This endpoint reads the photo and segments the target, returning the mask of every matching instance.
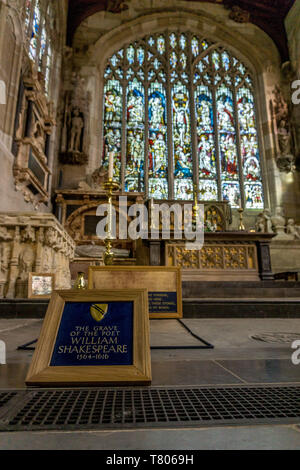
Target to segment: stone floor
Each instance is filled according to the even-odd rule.
[[[214,345],[214,349],[153,349],[151,353],[152,359],[153,386],[192,385],[277,384],[300,384],[300,366],[293,365],[291,361],[292,350],[291,343],[266,343],[252,339],[251,336],[263,333],[290,333],[292,338],[299,339],[300,331],[300,319],[185,319],[184,323],[197,335]],[[215,427],[191,429],[154,429],[122,431],[62,432],[44,432],[0,433],[0,449],[117,449],[121,450],[138,449],[176,450],[183,449],[300,449],[300,422],[293,425]],[[0,340],[5,341],[7,349],[7,365],[0,365],[0,389],[25,388],[24,382],[32,356],[32,351],[16,351],[17,347],[38,337],[42,321],[34,319],[1,319],[0,324]],[[151,343],[152,347],[186,346],[200,346],[200,342],[189,334],[177,320],[151,320]]]

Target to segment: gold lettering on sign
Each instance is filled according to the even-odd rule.
[[[112,354],[128,354],[128,344],[119,344],[120,336],[120,331],[117,326],[113,326],[95,326],[91,328],[88,326],[76,326],[74,330],[70,332],[70,344],[59,345],[57,353],[61,355],[77,354],[77,360],[96,359],[100,359],[109,360]]]

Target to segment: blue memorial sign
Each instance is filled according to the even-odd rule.
[[[149,313],[177,313],[177,292],[148,292],[149,306]]]
[[[66,302],[62,315],[60,324],[50,364],[50,366],[106,366],[133,365],[133,302],[129,301],[109,302],[100,301],[102,302]]]

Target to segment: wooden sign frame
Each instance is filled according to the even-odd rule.
[[[28,276],[28,298],[31,299],[50,299],[53,291],[54,291],[55,279],[55,274],[51,273],[40,273],[30,272]],[[34,293],[32,286],[33,277],[45,277],[50,278],[52,279],[51,284],[52,282],[52,290],[50,294],[43,295],[35,294]]]
[[[151,362],[148,305],[147,289],[135,289],[133,290],[104,290],[100,291],[94,290],[77,291],[73,290],[63,291],[55,291],[52,295],[34,355],[25,381],[27,385],[52,386],[52,385],[61,386],[75,385],[82,386],[125,384],[147,385],[151,384]],[[98,302],[124,302],[133,302],[133,326],[132,341],[133,361],[132,365],[106,365],[50,366],[51,361],[66,303],[79,302],[91,303]]]
[[[182,318],[183,314],[182,309],[182,292],[181,271],[181,267],[147,266],[89,266],[88,285],[89,289],[106,289],[108,285],[112,288],[118,286],[130,288],[147,288],[148,293],[167,294],[176,292],[176,298],[177,302],[176,311],[169,312],[162,309],[156,312],[150,311],[150,301],[149,304],[149,319],[164,318]],[[109,277],[105,284],[105,272],[111,273]],[[144,272],[149,279],[143,279],[141,275]],[[97,273],[102,273],[101,278],[97,279]],[[167,279],[168,288],[160,287],[166,284]],[[122,277],[117,275],[118,271],[122,273]]]

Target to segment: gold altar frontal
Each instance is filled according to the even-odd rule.
[[[182,270],[182,281],[248,281],[273,280],[270,256],[270,243],[274,235],[242,231],[238,232],[224,232],[206,233],[204,239],[204,246],[199,250],[187,250],[184,243],[173,241],[165,243],[164,252],[164,262],[166,266],[179,266]]]

